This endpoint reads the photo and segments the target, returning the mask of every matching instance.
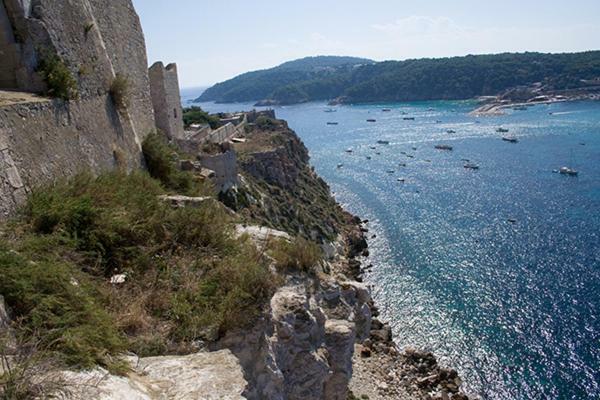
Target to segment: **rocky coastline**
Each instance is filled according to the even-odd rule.
[[[411,399],[444,400],[448,399],[465,400],[472,398],[461,391],[462,381],[456,370],[442,367],[438,363],[433,353],[410,347],[401,350],[394,341],[393,332],[389,324],[378,319],[379,313],[376,303],[371,299],[370,304],[372,317],[371,328],[368,339],[356,344],[353,359],[353,376],[350,384],[351,398],[362,399],[383,399],[404,400]],[[353,221],[356,225],[348,234],[347,241],[349,245],[347,273],[356,281],[362,282],[365,269],[363,265],[369,253],[366,237],[368,221],[355,217]]]

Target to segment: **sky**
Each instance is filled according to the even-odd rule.
[[[600,0],[507,0],[497,1],[475,0],[369,0],[224,0],[218,1],[188,0],[133,0],[144,30],[150,64],[156,61],[177,62],[181,87],[186,88],[211,85],[248,71],[269,68],[290,60],[314,55],[338,55],[364,57],[378,61],[430,57],[440,57],[524,51],[565,52],[600,50]]]

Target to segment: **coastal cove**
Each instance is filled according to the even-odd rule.
[[[390,321],[399,347],[412,345],[433,351],[442,363],[457,368],[468,390],[489,399],[594,398],[600,395],[600,359],[599,342],[600,292],[600,102],[574,102],[538,105],[522,111],[508,109],[503,116],[479,117],[469,115],[476,105],[472,102],[432,102],[343,106],[332,108],[321,102],[274,108],[278,117],[287,120],[309,149],[315,170],[329,183],[338,200],[352,213],[368,220],[372,268],[364,278],[371,285],[383,319]],[[208,112],[252,110],[252,103],[225,104],[199,103]],[[578,178],[552,172],[565,165],[579,170]],[[503,142],[497,128],[505,128],[519,143]],[[451,144],[453,151],[436,150],[438,144]],[[468,161],[480,166],[478,170],[463,168]]]

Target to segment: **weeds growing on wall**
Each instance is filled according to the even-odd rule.
[[[198,178],[189,172],[181,171],[178,165],[179,155],[175,147],[168,144],[163,136],[157,133],[154,133],[147,136],[142,145],[143,152],[146,165],[151,176],[160,181],[167,190],[174,191],[183,194],[194,196],[210,193],[211,189],[208,184],[201,183]]]
[[[126,111],[130,104],[130,82],[128,77],[122,74],[118,73],[113,80],[111,84],[109,89],[109,93],[114,103],[118,110],[122,112]]]
[[[46,82],[48,95],[68,101],[69,100],[76,99],[78,96],[77,82],[64,62],[56,55],[52,54],[47,54],[41,61],[38,67],[38,72],[45,82]]]

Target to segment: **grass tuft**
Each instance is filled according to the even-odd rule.
[[[157,133],[152,133],[146,137],[142,145],[142,148],[146,165],[151,176],[159,180],[166,189],[172,191],[192,196],[204,195],[210,192],[209,188],[198,180],[193,174],[180,170],[177,164],[179,157],[175,148],[169,145],[164,137]]]
[[[56,55],[52,54],[47,54],[41,61],[38,67],[38,72],[48,87],[47,92],[50,96],[56,97],[66,101],[78,98],[77,82],[64,62]]]
[[[305,272],[314,272],[314,268],[320,263],[323,258],[323,253],[320,247],[315,243],[298,236],[293,241],[279,240],[271,244],[271,255],[275,260],[277,269],[286,269],[297,270]]]
[[[109,93],[115,105],[119,111],[123,112],[127,110],[130,104],[130,88],[131,84],[129,78],[123,74],[117,73],[111,84],[109,89]]]

